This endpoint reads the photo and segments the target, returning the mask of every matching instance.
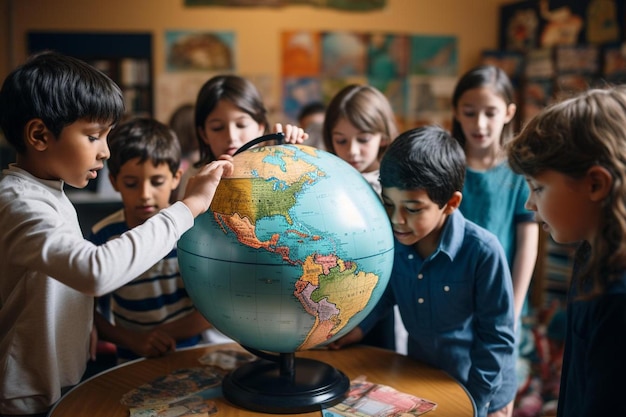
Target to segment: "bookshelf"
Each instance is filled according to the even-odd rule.
[[[45,32],[28,32],[27,37],[27,45],[29,54],[44,50],[53,50],[82,59],[105,73],[120,86],[124,96],[128,116],[153,116],[153,87],[152,38],[151,33],[91,32]]]

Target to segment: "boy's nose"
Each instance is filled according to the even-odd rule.
[[[107,141],[101,141],[103,142],[103,146],[100,152],[100,159],[105,159],[105,160],[110,158],[110,150]]]

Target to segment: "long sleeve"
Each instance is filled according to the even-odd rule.
[[[124,234],[119,238],[98,246],[84,239],[77,228],[75,211],[64,195],[57,199],[53,194],[31,190],[16,196],[3,198],[0,207],[3,234],[0,245],[9,262],[3,263],[1,274],[13,277],[34,273],[52,277],[62,283],[85,294],[97,296],[108,293],[136,277],[161,259],[172,250],[180,236],[193,225],[193,217],[186,206],[179,202],[164,210],[141,225]]]

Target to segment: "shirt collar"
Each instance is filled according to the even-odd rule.
[[[441,236],[439,245],[431,257],[433,257],[441,252],[448,256],[452,262],[461,248],[463,243],[465,224],[465,218],[457,208],[451,215],[449,215],[445,222]]]
[[[63,190],[64,182],[60,180],[45,180],[37,177],[33,175],[29,172],[23,169],[18,167],[15,163],[11,163],[6,170],[3,171],[3,175],[13,175],[27,180],[30,182],[35,182],[40,184],[54,193],[59,193],[63,194],[65,192]]]

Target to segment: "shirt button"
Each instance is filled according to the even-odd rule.
[[[408,259],[413,259],[414,257],[414,255],[413,254],[409,254],[408,257]]]
[[[423,274],[419,273],[421,274],[418,274],[417,278],[421,280],[422,278],[423,280]]]
[[[446,285],[446,286],[443,287],[443,288],[445,292],[449,292],[450,291],[450,287]]]
[[[420,298],[417,300],[419,304],[423,304],[424,303],[424,299],[422,298]]]

